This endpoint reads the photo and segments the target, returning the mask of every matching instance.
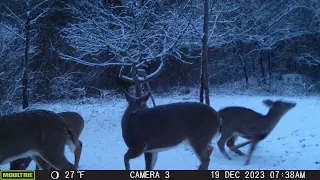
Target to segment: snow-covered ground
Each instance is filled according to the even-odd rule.
[[[259,143],[256,150],[253,154],[251,162],[248,166],[243,166],[246,157],[237,156],[226,147],[227,153],[234,159],[228,160],[220,153],[216,144],[218,137],[214,138],[212,142],[215,149],[212,154],[209,169],[229,170],[240,169],[306,169],[320,170],[320,97],[276,97],[254,96],[220,95],[213,95],[211,98],[212,107],[218,110],[227,106],[234,105],[248,107],[264,114],[269,110],[262,104],[262,100],[268,98],[273,100],[280,99],[289,100],[297,102],[297,106],[286,114],[273,131],[265,140]],[[53,110],[57,112],[66,111],[75,111],[81,114],[85,120],[85,128],[80,138],[83,143],[83,149],[80,161],[80,169],[91,170],[124,170],[123,156],[126,152],[127,148],[122,138],[120,123],[122,115],[127,105],[124,98],[114,97],[101,99],[92,99],[74,102],[61,102],[53,104],[37,104],[32,107]],[[199,161],[187,145],[183,144],[174,149],[159,153],[158,160],[154,169],[161,170],[196,170],[199,164]],[[157,105],[183,101],[197,101],[197,95],[192,95],[179,96],[177,95],[171,95],[169,96],[155,96]],[[129,161],[132,169],[144,169],[144,156]],[[66,153],[69,160],[73,163],[73,155],[66,146]],[[243,152],[247,153],[249,146],[241,148]],[[34,169],[36,165],[32,162],[28,169]],[[0,169],[8,169],[10,165],[4,165]],[[245,140],[239,138],[236,144]]]

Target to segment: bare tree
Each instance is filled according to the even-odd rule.
[[[29,87],[29,66],[30,60],[36,53],[35,44],[31,45],[37,35],[36,29],[32,28],[38,21],[40,19],[46,15],[49,11],[47,4],[50,0],[44,0],[40,1],[36,0],[29,0],[21,2],[22,1],[17,2],[13,2],[22,6],[22,12],[16,12],[5,4],[2,5],[7,10],[1,14],[8,18],[12,21],[14,21],[17,26],[18,31],[12,31],[23,40],[25,44],[24,49],[24,58],[22,72],[22,106],[25,110],[29,105],[29,97],[28,93]],[[9,29],[9,26],[3,26]],[[16,29],[11,29],[14,30]]]
[[[65,52],[56,48],[62,59],[72,61],[90,66],[100,66],[104,67],[111,66],[121,66],[119,76],[122,80],[131,82],[135,84],[136,96],[141,96],[141,84],[149,81],[158,76],[164,68],[166,58],[172,56],[181,60],[181,53],[176,45],[179,41],[188,27],[188,20],[182,16],[173,8],[168,11],[164,11],[160,1],[148,1],[141,4],[134,1],[124,1],[121,6],[115,5],[112,6],[98,1],[87,1],[75,6],[68,7],[74,12],[74,16],[79,18],[76,21],[65,28],[61,29],[62,37],[75,49],[75,53]],[[147,74],[143,73],[150,65],[156,63],[158,67],[153,73]],[[121,11],[113,12],[114,8],[121,9]]]
[[[40,18],[44,17],[50,10],[42,7],[50,0],[44,0],[40,1],[36,0],[28,0],[20,3],[23,8],[23,13],[19,14],[21,12],[15,12],[5,4],[3,5],[6,11],[1,14],[6,17],[7,17],[16,22],[15,24],[18,26],[19,30],[16,34],[25,42],[24,55],[23,69],[22,82],[22,89],[23,87],[22,96],[22,102],[23,110],[29,106],[28,87],[29,89],[29,67],[28,67],[30,59],[35,55],[35,51],[30,52],[30,46],[31,41],[35,39],[37,32],[33,31],[32,26],[34,26]],[[32,55],[30,58],[30,53]]]
[[[202,47],[201,61],[200,78],[200,102],[204,103],[203,102],[204,98],[203,96],[205,92],[205,103],[210,105],[209,94],[209,84],[208,61],[208,49],[213,48],[219,48],[231,43],[232,43],[233,30],[233,26],[234,20],[239,15],[233,13],[237,8],[228,1],[219,1],[221,0],[213,1],[207,1],[205,0],[200,3],[197,1],[190,6],[193,7],[193,15],[189,17],[191,20],[193,29],[189,30],[194,32],[189,34],[193,34],[193,37],[190,39],[196,39],[200,40],[198,46]],[[203,16],[199,14],[202,9]],[[198,27],[203,27],[202,30]]]
[[[238,4],[239,8],[237,12],[241,15],[234,27],[234,40],[240,42],[245,46],[250,47],[241,52],[237,51],[237,54],[243,56],[244,59],[255,53],[258,57],[256,58],[259,65],[263,81],[265,85],[267,81],[266,79],[267,75],[264,65],[266,60],[267,62],[269,79],[272,75],[272,69],[271,62],[273,58],[271,54],[277,44],[281,41],[302,35],[310,30],[306,29],[311,22],[303,21],[295,15],[299,13],[304,13],[308,14],[304,1],[296,0],[294,1],[271,1],[266,3],[255,1],[239,2]],[[244,67],[242,68],[246,69],[248,68]]]
[[[316,21],[316,13],[313,13],[313,21],[305,21],[296,15],[303,14],[307,17],[310,16],[311,12],[310,8],[306,7],[304,1],[296,0],[298,1],[272,1],[268,2],[254,1],[222,1],[216,0],[211,6],[209,13],[209,28],[210,30],[208,43],[209,45],[209,49],[235,49],[234,54],[230,59],[237,59],[239,63],[231,66],[228,62],[228,57],[226,57],[224,67],[215,67],[232,71],[236,71],[239,67],[248,86],[249,83],[250,71],[249,65],[254,65],[256,63],[260,66],[259,70],[262,75],[262,79],[265,84],[268,74],[271,79],[272,71],[272,62],[275,58],[273,56],[273,52],[278,43],[284,40],[289,39],[305,34],[307,34],[312,31],[310,26],[311,23],[313,28]],[[200,21],[195,21],[191,24],[197,29]],[[201,6],[197,6],[198,9],[202,9]],[[248,63],[249,59],[253,63]],[[218,63],[212,63],[216,65]],[[267,69],[265,66],[267,63]]]
[[[203,44],[202,56],[201,63],[201,69],[200,74],[201,72],[200,79],[200,102],[203,103],[203,91],[205,91],[205,103],[209,105],[210,105],[208,81],[208,40],[209,12],[209,5],[208,0],[204,0],[204,15],[203,32],[203,36],[202,40]]]
[[[13,27],[5,22],[0,22],[0,102],[1,100],[0,114],[6,114],[10,113],[16,109],[16,101],[21,101],[21,96],[17,96],[18,91],[22,85],[20,85],[22,74],[22,67],[20,59],[23,58],[23,43],[20,38],[18,33],[18,29]]]

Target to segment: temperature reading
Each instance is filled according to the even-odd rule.
[[[84,176],[85,172],[86,171],[82,171],[78,170],[77,173],[78,175],[79,173],[79,177],[80,179]]]
[[[74,176],[72,175],[74,175],[74,171],[65,171],[65,179],[67,179],[71,178],[71,180]]]
[[[78,170],[79,171],[65,171],[65,179],[73,179],[76,175],[77,178],[82,179],[83,175],[84,177],[84,172],[86,171],[82,171]]]

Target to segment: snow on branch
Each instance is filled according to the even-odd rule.
[[[16,28],[10,27],[4,23],[2,22],[0,22],[0,26],[1,26],[7,29],[9,31],[6,33],[12,33],[19,37],[20,38],[25,41],[25,37],[20,34]]]
[[[238,15],[233,24],[233,40],[240,40],[245,43],[258,43],[257,49],[269,49],[271,48],[280,41],[304,34],[309,32],[306,28],[309,25],[306,25],[305,21],[299,19],[299,13],[309,14],[308,10],[304,6],[305,1],[297,0],[293,1],[287,0],[281,1],[272,1],[263,3],[258,1],[244,1],[238,3],[238,9],[234,12]]]
[[[1,100],[0,109],[6,101],[11,103],[13,99],[17,96],[17,90],[21,87],[20,83],[21,73],[21,59],[24,55],[24,41],[18,33],[18,29],[4,22],[0,22],[0,88],[2,93],[0,95],[0,102]]]
[[[81,5],[70,6],[76,18],[76,22],[71,24],[61,30],[61,37],[74,48],[74,52],[65,52],[61,50],[56,50],[62,59],[72,61],[90,66],[99,66],[122,65],[126,66],[135,65],[144,66],[155,61],[160,61],[161,70],[163,65],[162,60],[167,56],[173,56],[181,60],[181,55],[177,49],[179,40],[181,40],[189,26],[188,20],[180,16],[174,8],[159,13],[161,5],[156,1],[149,1],[141,5],[132,1],[124,2],[123,6],[114,7],[110,8],[100,2],[89,1],[87,2],[82,2]],[[156,76],[160,70],[149,75],[146,79],[150,76]],[[120,8],[119,12],[115,13],[114,8]]]
[[[317,56],[315,56],[309,53],[304,53],[299,56],[295,58],[297,62],[304,64],[308,64],[310,66],[320,66],[320,58]]]

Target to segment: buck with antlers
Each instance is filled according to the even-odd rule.
[[[150,108],[147,107],[146,103],[150,96],[150,93],[141,97],[136,98],[124,91],[128,106],[122,118],[121,126],[124,140],[129,149],[124,156],[124,162],[126,170],[130,170],[130,166],[129,161],[139,156],[144,153],[145,159],[145,169],[150,170],[154,169],[158,153],[174,147],[185,141],[188,142],[201,162],[198,170],[207,170],[209,165],[210,158],[213,148],[209,144],[216,133],[217,133],[220,126],[221,120],[217,112],[211,107],[202,103],[192,102],[185,102],[162,105]]]
[[[267,114],[263,115],[252,110],[247,108],[241,107],[227,107],[218,111],[219,114],[222,120],[222,123],[220,128],[221,136],[218,142],[218,146],[221,152],[227,159],[231,160],[231,158],[226,152],[224,147],[227,142],[227,145],[232,151],[241,156],[246,155],[238,149],[251,143],[251,145],[247,159],[244,165],[248,165],[251,159],[252,154],[257,144],[262,140],[266,138],[278,123],[280,120],[288,111],[296,106],[296,102],[288,102],[279,100],[275,101],[268,100],[264,100],[263,103],[270,108]],[[239,135],[240,136],[250,140],[235,146],[235,142]]]
[[[84,121],[81,115],[75,112],[60,112],[62,113],[58,113],[65,121],[68,127],[69,127],[76,142],[76,148],[74,152],[74,167],[78,168],[80,158],[82,150],[82,143],[79,139],[81,133],[82,133],[84,126]],[[29,165],[33,158],[29,157],[27,158],[22,158],[11,162],[10,165],[10,169],[13,170],[25,170]],[[36,161],[41,162],[43,170],[44,169],[53,169],[53,167],[50,167],[50,165],[41,159],[37,158],[38,160]],[[38,170],[40,166],[36,166],[37,171]]]
[[[45,110],[26,110],[28,111],[19,112],[3,116],[0,117],[1,128],[0,126],[0,143],[2,147],[0,150],[0,165],[6,164],[18,159],[21,158],[31,157],[42,169],[43,167],[41,161],[46,162],[55,169],[61,170],[74,169],[76,167],[66,159],[64,152],[66,143],[72,151],[75,151],[76,141],[73,136],[73,134],[63,118],[57,114],[53,112]]]
[[[135,90],[135,95],[136,97],[140,97],[142,93],[142,85],[145,84],[149,92],[151,93],[151,89],[149,83],[149,82],[160,74],[164,68],[165,64],[165,62],[161,57],[160,62],[160,63],[158,67],[155,71],[150,74],[147,75],[144,69],[139,68],[144,64],[138,63],[132,63],[130,73],[131,77],[127,76],[123,74],[124,66],[120,69],[119,78],[120,79],[127,82],[128,83],[120,82],[119,85],[120,85],[122,90],[128,90],[128,88],[127,87],[123,87],[124,84],[129,84],[127,83],[134,84]],[[152,94],[150,96],[153,104],[155,107],[155,102],[153,98]]]

